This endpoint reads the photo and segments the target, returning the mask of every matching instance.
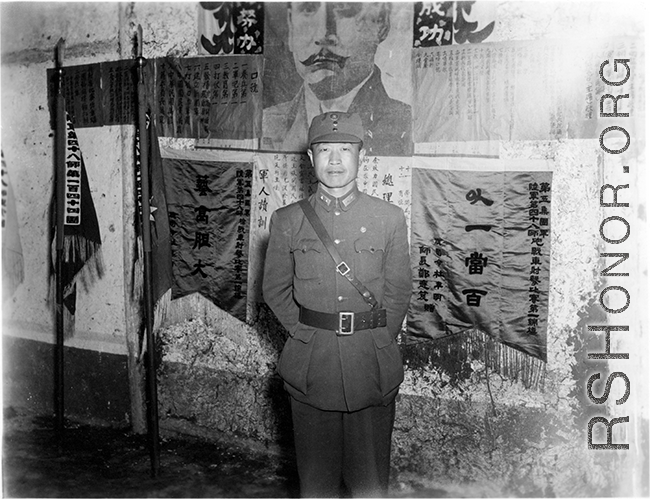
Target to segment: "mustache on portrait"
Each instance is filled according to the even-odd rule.
[[[340,68],[343,68],[348,58],[349,57],[340,56],[335,54],[328,50],[322,50],[317,53],[309,56],[310,57],[300,62],[305,66],[309,66],[325,62],[332,62],[338,64]]]

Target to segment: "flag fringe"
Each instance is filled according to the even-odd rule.
[[[546,372],[546,364],[543,360],[536,358],[497,340],[477,329],[471,329],[466,331],[437,339],[408,337],[403,345],[405,357],[415,365],[431,365],[444,364],[445,367],[457,370],[473,360],[483,362],[486,368],[508,379],[521,382],[524,387],[544,391]]]
[[[75,235],[66,235],[64,238],[64,245],[62,258],[64,263],[79,261],[84,262],[82,267],[77,272],[71,281],[64,289],[64,295],[69,294],[70,290],[77,284],[82,284],[84,291],[88,291],[91,284],[103,277],[104,271],[104,266],[101,248],[101,243],[90,241],[81,236]]]
[[[170,287],[154,305],[153,335],[156,337],[165,320],[166,320],[170,305],[172,296],[172,290]],[[140,333],[140,352],[138,356],[138,362],[144,362],[144,357],[147,351],[148,344],[145,326],[145,317],[142,318]]]
[[[66,306],[63,306],[64,321],[63,336],[64,341],[69,339],[73,337],[75,332],[75,314],[70,313],[70,312]]]
[[[144,258],[142,241],[140,237],[136,235],[136,245],[135,243],[132,271],[132,277],[131,296],[133,300],[138,302],[142,299],[144,291],[144,281],[143,277],[144,271]]]
[[[63,258],[63,262],[67,263],[80,261],[84,262],[83,266],[77,273],[74,278],[73,282],[80,282],[86,290],[89,284],[102,277],[104,272],[104,267],[101,249],[101,242],[97,242],[91,241],[80,235],[67,235],[64,237]]]
[[[160,298],[154,306],[154,323],[153,327],[156,334],[162,325],[163,325],[167,315],[171,301],[172,294],[172,290],[170,287]]]
[[[88,260],[83,260],[83,265],[68,284],[63,288],[64,296],[69,295],[77,284],[82,284],[84,291],[88,291],[91,284],[103,277],[104,271],[104,265],[101,247],[101,243],[92,242],[81,236],[75,235],[66,235],[64,238],[64,245],[62,258],[64,263],[79,261],[74,259],[81,257],[86,258],[89,256]],[[53,272],[50,277],[50,283],[47,301],[48,305],[56,304],[56,273]],[[56,234],[51,245],[53,249],[55,248]],[[74,314],[66,315],[66,324],[68,318],[74,318]],[[68,328],[66,325],[66,332],[68,338],[73,333],[67,334]],[[52,264],[54,269],[55,264],[54,261]]]

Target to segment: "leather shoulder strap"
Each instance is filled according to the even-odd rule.
[[[373,308],[377,307],[378,303],[372,292],[365,287],[365,285],[354,276],[352,270],[342,259],[323,224],[314,209],[310,204],[308,199],[302,199],[299,203],[307,219],[310,223],[321,241],[336,264],[336,270],[348,280],[359,292],[367,303]]]

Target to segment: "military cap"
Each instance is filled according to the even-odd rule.
[[[308,138],[308,144],[310,148],[313,143],[321,143],[325,142],[338,143],[344,142],[349,143],[363,143],[364,130],[360,116],[356,113],[332,112],[326,112],[314,118],[309,129]]]

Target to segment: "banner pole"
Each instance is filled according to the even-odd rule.
[[[63,270],[65,179],[66,131],[65,100],[63,93],[63,75],[64,41],[61,37],[56,46],[56,73],[57,83],[55,129],[55,167],[56,253],[55,271],[56,275],[56,339],[54,364],[55,368],[55,427],[58,438],[62,438],[64,429],[64,315],[63,303],[64,295]]]
[[[150,449],[151,469],[152,476],[155,477],[159,474],[160,462],[159,426],[158,415],[157,384],[155,362],[155,343],[153,335],[153,314],[154,310],[152,286],[152,281],[150,205],[149,162],[149,138],[146,125],[146,95],[144,77],[144,67],[147,61],[142,55],[142,28],[138,24],[137,43],[137,65],[138,79],[137,88],[138,110],[138,123],[140,138],[141,175],[142,187],[142,228],[144,263],[144,307],[147,349],[146,362],[146,378],[148,433]]]

